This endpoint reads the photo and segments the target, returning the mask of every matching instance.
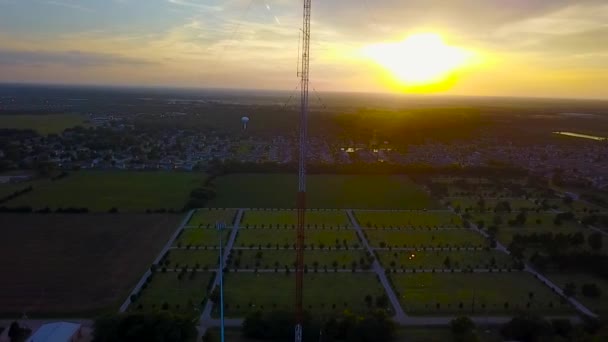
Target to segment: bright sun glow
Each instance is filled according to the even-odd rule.
[[[391,72],[394,77],[405,86],[412,87],[429,85],[439,83],[447,79],[452,72],[465,65],[471,57],[472,53],[461,48],[446,45],[441,37],[437,34],[428,33],[412,35],[403,41],[395,43],[383,43],[370,45],[363,48],[363,54]]]

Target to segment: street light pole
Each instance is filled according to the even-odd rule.
[[[223,286],[223,270],[224,266],[223,247],[222,234],[226,224],[217,221],[216,226],[219,233],[219,249],[220,251],[219,269],[220,305],[220,328],[221,342],[225,342],[224,329],[224,309]]]

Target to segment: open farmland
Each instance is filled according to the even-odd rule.
[[[421,269],[471,269],[494,268],[506,269],[514,267],[514,261],[508,254],[492,250],[488,251],[379,251],[378,256],[383,265],[388,268]]]
[[[181,247],[212,247],[219,246],[220,232],[214,228],[187,228],[182,231],[174,243],[174,246]],[[232,230],[227,228],[221,231],[222,237],[222,243],[225,245]]]
[[[409,313],[421,315],[429,315],[453,313],[472,314],[510,314],[520,311],[530,311],[542,314],[571,313],[573,309],[531,274],[522,272],[509,272],[505,273],[433,273],[391,274],[392,281],[404,309]]]
[[[190,193],[193,189],[202,185],[205,175],[198,173],[164,172],[79,171],[71,173],[65,178],[55,181],[45,183],[35,187],[34,191],[19,197],[6,203],[7,207],[29,206],[35,209],[48,208],[52,209],[72,207],[77,208],[86,208],[94,212],[106,212],[112,208],[116,208],[121,212],[143,212],[147,210],[166,209],[181,210],[187,202]]]
[[[295,244],[296,230],[290,228],[286,229],[272,229],[268,228],[264,229],[248,229],[240,228],[236,242],[236,246],[245,247],[256,247],[260,246],[269,247],[290,247]],[[306,245],[313,245],[318,248],[333,248],[358,247],[359,241],[354,230],[341,228],[339,229],[308,229],[306,232]]]
[[[55,134],[62,133],[65,129],[77,126],[85,126],[85,116],[73,114],[57,114],[35,115],[28,115],[21,114],[17,115],[0,115],[0,128],[26,130],[30,129],[42,135]]]
[[[355,214],[357,220],[362,227],[369,228],[392,227],[400,228],[403,227],[414,227],[418,228],[422,227],[427,228],[462,227],[462,220],[456,215],[448,211],[402,211],[398,212],[382,211],[356,211]]]
[[[115,311],[144,272],[151,264],[179,223],[180,215],[141,214],[33,215],[1,214],[0,219],[2,234],[0,249],[5,260],[2,273],[11,275],[0,280],[0,309],[2,315],[27,313],[31,316],[42,315],[94,315],[104,311]]]
[[[480,198],[472,197],[451,197],[444,200],[453,208],[459,208],[463,211],[469,210],[478,211],[481,209],[491,211],[501,202],[508,202],[513,210],[533,209],[537,207],[537,205],[531,201],[523,198],[490,198],[492,199],[484,198],[482,202]]]
[[[228,227],[232,226],[234,222],[236,214],[236,209],[210,209],[204,208],[196,210],[187,225],[196,227],[201,226],[210,227],[214,227],[217,222],[225,223]]]
[[[270,225],[283,227],[286,225],[294,227],[297,223],[297,210],[281,210],[277,211],[257,210],[249,210],[244,213],[242,224],[244,226],[249,226],[260,227],[263,225],[268,226]],[[332,210],[328,211],[316,211],[307,211],[305,217],[305,222],[308,227],[320,227],[324,226],[331,227],[344,227],[350,225],[349,221],[345,212]]]
[[[358,208],[381,209],[393,208],[412,209],[434,208],[438,205],[417,185],[405,176],[334,175],[309,175],[307,179],[307,207],[312,208]],[[217,178],[214,182],[218,197],[209,203],[209,207],[268,208],[295,208],[295,198],[297,182],[297,174],[235,174]]]
[[[183,268],[188,269],[195,269],[216,268],[219,262],[219,250],[198,250],[176,249],[171,249],[162,262],[162,266],[171,269],[179,269]]]
[[[372,229],[368,229],[364,232],[370,244],[375,247],[396,247],[419,248],[439,247],[442,248],[452,247],[463,248],[477,248],[484,247],[488,244],[485,238],[479,234],[467,229],[431,230],[409,230],[405,231]]]
[[[367,294],[374,298],[384,295],[384,290],[373,273],[309,273],[304,276],[306,287],[303,300],[305,309],[315,315],[323,315],[338,314],[346,310],[356,313],[366,313],[369,309],[364,298]],[[259,310],[270,311],[274,310],[292,312],[294,306],[295,284],[295,278],[293,274],[277,273],[236,273],[232,272],[225,275],[225,313],[227,317],[245,317],[248,313]]]

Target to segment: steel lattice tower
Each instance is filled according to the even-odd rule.
[[[299,122],[299,169],[298,180],[299,184],[296,202],[298,218],[296,249],[296,313],[295,342],[302,342],[303,318],[303,295],[304,255],[303,257],[305,233],[304,231],[306,204],[306,164],[308,124],[307,120],[309,108],[309,74],[310,56],[311,0],[304,0],[302,38],[301,82],[300,86],[301,92],[301,102]]]

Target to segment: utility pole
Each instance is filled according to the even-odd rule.
[[[309,78],[310,52],[311,0],[304,0],[302,40],[301,73],[300,72],[301,82],[300,86],[301,94],[301,104],[299,122],[299,166],[297,199],[296,199],[298,219],[296,249],[296,314],[295,337],[295,342],[301,342],[303,333],[303,288],[304,266],[304,244],[305,234],[304,230],[306,206],[306,165],[307,143],[307,120],[309,108]]]

